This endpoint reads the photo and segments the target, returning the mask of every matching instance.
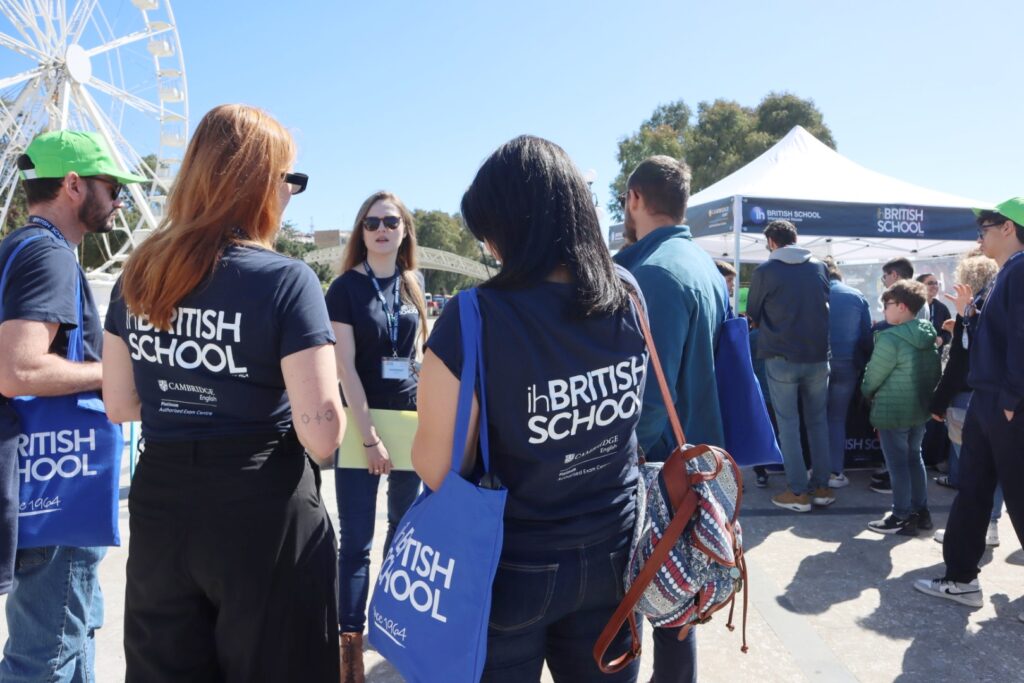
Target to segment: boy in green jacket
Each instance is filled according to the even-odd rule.
[[[916,535],[918,529],[929,530],[933,526],[927,506],[926,474],[920,448],[929,416],[928,405],[941,373],[939,355],[935,344],[936,332],[930,321],[915,318],[926,301],[926,289],[922,283],[911,280],[898,280],[882,294],[885,319],[892,327],[876,333],[874,351],[867,366],[862,386],[863,395],[872,400],[870,420],[879,433],[883,453],[891,478],[893,497],[892,512],[882,519],[868,523],[869,530],[884,534]]]

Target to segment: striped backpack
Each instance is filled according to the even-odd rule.
[[[746,585],[746,571],[742,547],[742,532],[738,517],[742,493],[742,477],[734,460],[724,449],[706,445],[693,446],[686,443],[645,317],[638,305],[638,315],[675,437],[678,445],[664,463],[642,463],[637,496],[637,515],[633,542],[625,577],[627,593],[593,648],[595,661],[605,674],[619,671],[641,654],[635,612],[644,613],[655,627],[682,627],[681,640],[693,625],[707,622],[715,611],[730,605],[728,627],[731,631],[735,597]],[[632,634],[632,649],[606,665],[603,656],[624,622],[628,621]],[[747,595],[744,591],[742,652],[747,652],[746,635]]]

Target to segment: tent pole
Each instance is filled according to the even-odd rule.
[[[732,197],[733,205],[734,256],[734,267],[736,271],[736,280],[733,298],[733,309],[738,315],[739,311],[739,297],[741,285],[741,229],[743,221],[742,216],[742,204],[740,195]]]

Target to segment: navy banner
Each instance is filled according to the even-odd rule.
[[[902,204],[864,204],[743,197],[742,202],[742,232],[760,232],[769,221],[783,219],[792,222],[801,235],[852,237],[867,239],[889,239],[894,238],[913,239],[974,241],[978,232],[973,212],[966,208],[933,207]],[[687,211],[687,220],[695,237],[732,231],[733,219],[732,198],[725,198],[720,200],[693,207]]]

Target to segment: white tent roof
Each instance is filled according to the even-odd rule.
[[[750,197],[775,199],[883,205],[891,204],[949,208],[967,208],[990,205],[985,202],[924,188],[868,169],[844,157],[818,140],[801,126],[796,126],[770,149],[740,169],[691,197],[689,205],[695,207],[733,197]],[[820,255],[830,253],[842,262],[882,260],[904,254],[912,260],[941,255],[959,254],[971,247],[969,241],[960,241],[875,237],[849,237],[837,236],[808,236],[798,241]],[[697,241],[716,257],[734,258],[735,234],[730,233],[699,237]],[[761,261],[768,257],[759,229],[741,233],[741,260]]]

